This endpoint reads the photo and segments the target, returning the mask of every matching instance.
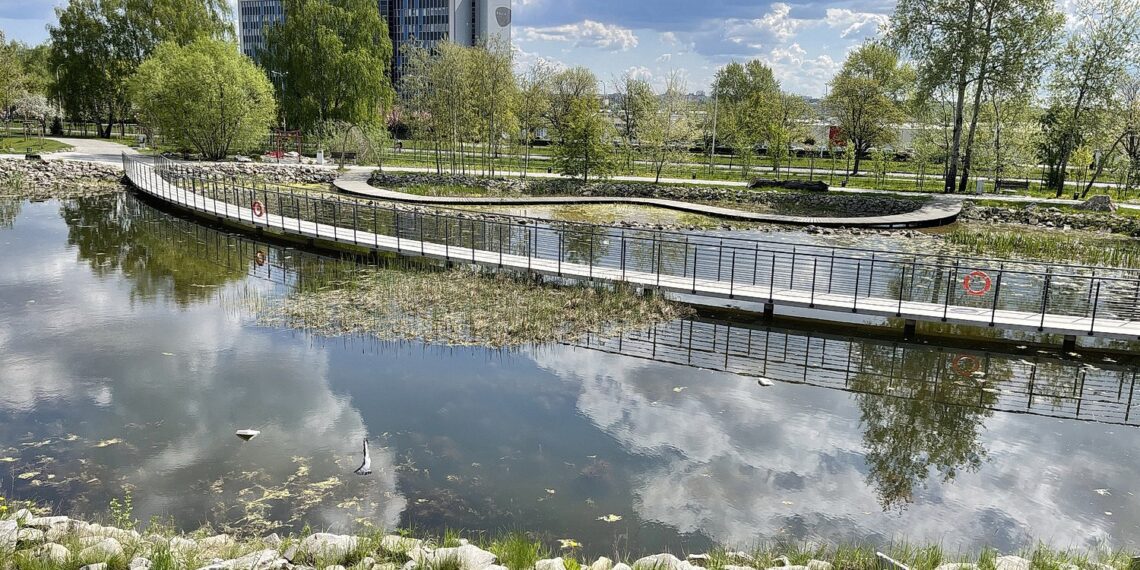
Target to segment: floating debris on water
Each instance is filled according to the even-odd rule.
[[[246,429],[241,429],[234,432],[236,436],[244,441],[248,441],[256,437],[262,433],[258,430]]]

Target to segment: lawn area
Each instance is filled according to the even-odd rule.
[[[48,153],[69,150],[70,146],[50,139],[30,138],[25,138],[22,136],[13,136],[11,137],[0,137],[0,153],[16,154],[29,152],[36,153]]]

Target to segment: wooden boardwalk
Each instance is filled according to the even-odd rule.
[[[934,195],[927,204],[915,211],[892,215],[860,217],[822,217],[769,214],[667,199],[635,197],[573,197],[569,196],[535,197],[456,197],[422,196],[373,187],[368,182],[370,175],[368,171],[354,170],[346,173],[333,182],[338,191],[353,195],[398,202],[447,206],[493,205],[498,206],[539,205],[618,204],[626,204],[657,207],[733,220],[779,224],[828,227],[911,228],[939,226],[954,223],[961,211],[961,201]]]
[[[775,283],[776,254],[772,255],[773,272],[768,280],[756,281],[757,264],[751,265],[752,281],[741,282],[736,264],[736,250],[732,250],[733,267],[728,279],[721,278],[723,247],[714,271],[698,272],[696,245],[693,256],[693,271],[678,275],[627,264],[623,237],[621,264],[601,265],[588,256],[586,264],[563,256],[563,234],[558,233],[558,259],[542,257],[540,248],[536,255],[521,255],[500,243],[498,251],[473,247],[476,238],[471,234],[471,247],[404,237],[402,229],[393,235],[358,227],[348,227],[273,213],[269,197],[264,204],[244,189],[205,185],[175,184],[173,176],[140,160],[123,157],[127,176],[140,191],[209,218],[222,218],[301,237],[352,244],[375,250],[508,269],[571,279],[617,283],[706,298],[815,309],[825,316],[828,312],[865,315],[1075,336],[1089,336],[1129,340],[1140,340],[1140,321],[1120,318],[1110,314],[1097,315],[1097,308],[1104,304],[1098,282],[1090,315],[999,309],[996,297],[992,307],[952,305],[949,293],[943,302],[928,302],[868,294],[867,288],[860,294],[862,263],[855,274],[854,292],[831,292],[816,284],[819,263],[809,265],[813,271],[810,291],[804,284],[784,286]],[[662,269],[661,253],[666,245],[682,246],[657,240],[653,251],[658,258],[655,268]],[[423,220],[432,214],[402,213],[418,222],[420,235],[424,235]],[[298,196],[278,195],[278,203],[298,202]],[[1042,307],[1049,307],[1049,280],[1047,276]],[[230,203],[243,200],[246,195],[253,196],[247,206]],[[685,260],[687,264],[690,243],[685,243]],[[397,215],[395,228],[405,227]],[[907,281],[906,267],[902,271],[902,283]],[[797,271],[793,255],[792,275]],[[306,196],[301,201],[320,201]],[[911,273],[912,288],[916,272]],[[998,275],[998,293],[1002,284]],[[1090,298],[1093,282],[1089,280]],[[953,281],[944,287],[949,291]]]

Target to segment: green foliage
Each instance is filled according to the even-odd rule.
[[[113,526],[122,529],[133,529],[138,522],[133,516],[133,502],[131,493],[126,491],[121,501],[117,498],[112,498],[108,506],[109,513]]]
[[[897,53],[884,44],[874,42],[863,45],[849,54],[841,70],[831,81],[825,105],[829,112],[836,116],[844,139],[856,151],[853,174],[858,174],[861,158],[870,148],[890,144],[896,140],[898,125],[904,120],[903,101],[907,84],[912,78],[908,68],[900,66]]]
[[[386,21],[380,16],[376,0],[286,0],[284,8],[289,16],[284,23],[266,29],[267,48],[259,57],[274,76],[286,122],[289,126],[310,132],[325,121],[338,120],[353,124],[379,124],[384,118],[394,95],[388,76],[392,59],[392,48]]]
[[[213,160],[223,159],[231,153],[253,148],[264,140],[276,116],[272,87],[264,73],[229,42],[201,38],[184,47],[172,42],[162,44],[139,68],[129,85],[131,97],[141,119],[145,124],[159,128],[169,142],[195,149],[207,158]]]
[[[589,181],[591,175],[597,178],[605,178],[613,172],[613,145],[611,141],[612,128],[605,117],[601,114],[597,98],[592,96],[584,96],[572,101],[564,122],[561,144],[556,148],[553,160],[554,167],[562,175]]]
[[[755,59],[745,64],[733,62],[718,71],[715,80],[717,140],[731,147],[744,163],[744,175],[747,176],[755,148],[763,139],[768,117],[761,111],[771,108],[772,101],[780,95],[780,87],[770,67]]]
[[[66,7],[56,9],[58,24],[49,27],[52,48],[47,64],[58,76],[53,95],[60,100],[66,113],[72,117],[96,122],[102,137],[110,137],[112,123],[127,118],[130,112],[127,83],[137,68],[158,45],[166,41],[186,45],[201,37],[232,38],[232,29],[229,23],[229,4],[224,0],[70,0]]]
[[[493,541],[488,549],[498,557],[501,564],[512,570],[527,570],[534,567],[535,563],[546,554],[540,542],[531,539],[526,535],[520,532],[513,532],[500,539]]]

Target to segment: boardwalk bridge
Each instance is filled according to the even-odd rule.
[[[162,158],[147,159],[123,155],[125,175],[140,192],[201,216],[308,239],[349,244],[368,249],[514,270],[569,279],[618,283],[703,299],[761,303],[769,313],[776,305],[815,309],[825,317],[829,312],[903,319],[906,323],[935,322],[1064,335],[1069,342],[1084,336],[1135,341],[1140,339],[1140,270],[907,253],[788,243],[753,238],[630,229],[433,209],[427,212],[374,201],[330,199],[292,187],[203,175],[200,171]]]

